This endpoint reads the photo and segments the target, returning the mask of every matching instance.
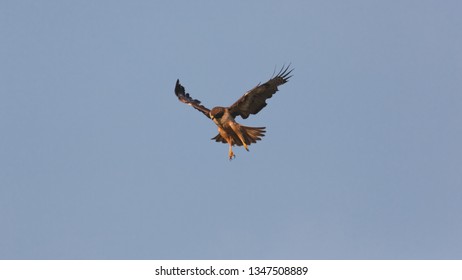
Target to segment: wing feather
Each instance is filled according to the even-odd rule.
[[[246,93],[238,100],[228,108],[233,117],[241,116],[244,119],[248,118],[250,114],[256,114],[260,111],[267,105],[266,100],[272,97],[278,90],[278,86],[279,86],[287,82],[291,76],[292,69],[289,70],[290,64],[286,67],[283,66],[277,75],[273,77],[264,84],[259,84],[255,87]]]
[[[178,78],[175,88],[175,93],[179,100],[184,103],[189,105],[201,112],[209,118],[211,118],[209,114],[210,110],[204,106],[200,104],[202,102],[200,101],[192,98],[189,94],[185,92],[185,89],[180,83]]]

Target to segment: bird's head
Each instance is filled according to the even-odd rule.
[[[218,120],[222,118],[225,112],[225,108],[221,107],[214,107],[210,112],[209,114],[211,119],[214,120]]]

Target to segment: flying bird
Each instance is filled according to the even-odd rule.
[[[267,105],[266,100],[272,97],[278,90],[278,86],[286,83],[291,76],[292,69],[289,70],[290,64],[289,66],[281,68],[279,72],[264,84],[259,84],[247,92],[239,99],[235,103],[228,107],[223,107],[219,106],[215,107],[210,110],[202,105],[200,101],[191,97],[190,94],[185,92],[185,88],[181,85],[178,78],[175,88],[175,93],[180,101],[193,107],[209,118],[217,125],[219,134],[211,139],[217,142],[226,143],[229,145],[228,157],[231,161],[235,156],[232,149],[232,145],[243,146],[249,152],[248,146],[260,140],[264,135],[266,127],[252,127],[244,126],[236,122],[235,118],[239,116],[244,119],[248,118],[250,114],[257,114]]]

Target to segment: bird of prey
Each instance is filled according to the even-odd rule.
[[[210,119],[217,125],[219,134],[211,139],[217,142],[221,142],[229,145],[229,150],[228,154],[229,160],[232,160],[235,156],[232,150],[232,145],[243,146],[249,152],[248,146],[255,143],[263,137],[265,132],[265,127],[252,127],[244,126],[236,122],[235,118],[240,116],[244,119],[248,118],[250,114],[257,114],[267,105],[266,100],[270,98],[278,91],[278,87],[288,81],[291,76],[292,69],[289,70],[290,65],[282,68],[279,72],[264,84],[259,84],[247,92],[239,99],[235,103],[228,107],[215,107],[211,110],[202,105],[200,101],[191,97],[190,94],[185,92],[185,88],[180,83],[178,79],[175,88],[175,93],[180,101],[193,107],[201,112]]]

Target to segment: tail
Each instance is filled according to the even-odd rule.
[[[240,125],[241,131],[246,145],[252,145],[250,144],[255,143],[260,140],[263,136],[264,138],[266,132],[265,127],[249,127]],[[234,132],[230,135],[232,138],[232,143],[233,145],[242,146],[243,144],[239,138]],[[219,134],[214,137],[211,139],[217,141],[215,142],[227,143],[227,141]]]

